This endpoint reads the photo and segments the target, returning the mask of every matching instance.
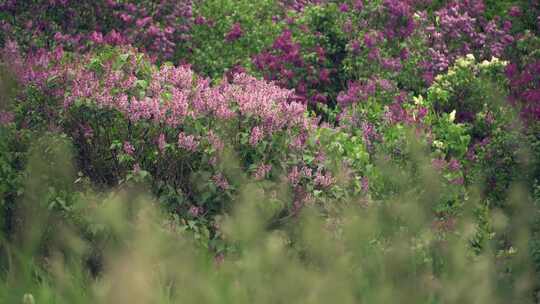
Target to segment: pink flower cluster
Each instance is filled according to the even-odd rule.
[[[196,126],[204,124],[209,127],[219,122],[240,128],[234,132],[249,132],[249,146],[255,146],[262,141],[270,140],[277,134],[291,139],[290,144],[300,149],[306,142],[307,136],[316,125],[316,120],[306,115],[306,105],[291,100],[293,95],[292,91],[280,88],[275,85],[244,74],[235,74],[231,82],[224,81],[212,86],[209,79],[198,77],[187,66],[151,65],[146,57],[127,47],[110,50],[103,57],[90,53],[78,56],[63,57],[53,52],[38,51],[39,56],[30,55],[24,60],[15,51],[17,46],[11,46],[7,53],[13,55],[16,69],[20,69],[23,83],[41,88],[56,87],[58,91],[55,95],[59,103],[57,111],[68,120],[81,106],[104,110],[112,110],[134,126],[140,123],[157,128],[153,136],[132,141],[133,137],[124,139],[121,149],[125,154],[138,158],[143,157],[146,149],[138,146],[149,144],[163,157],[174,157],[174,154],[166,154],[167,140],[175,141],[171,151],[177,148],[191,156],[197,153],[213,153],[208,164],[216,169],[217,158],[225,146],[224,132],[217,128],[204,129]],[[93,126],[87,123],[74,122],[81,129],[73,131],[90,141],[96,138]],[[272,163],[260,164],[255,173],[256,179],[265,179],[272,168]],[[220,189],[228,189],[229,185],[221,174],[211,178]],[[317,180],[323,186],[330,184],[328,177],[324,175]],[[137,158],[136,163],[145,164]]]
[[[192,0],[134,1],[101,0],[93,1],[79,1],[59,0],[55,1],[34,1],[31,6],[21,1],[15,1],[1,5],[7,11],[18,17],[17,23],[24,23],[20,19],[27,18],[25,30],[35,38],[49,36],[48,43],[54,43],[80,51],[87,49],[91,46],[106,44],[115,45],[131,44],[145,51],[155,58],[172,59],[178,46],[184,44],[191,39],[189,33],[193,21]],[[48,18],[47,14],[53,11],[61,18]],[[17,24],[6,23],[7,27],[11,28]],[[7,31],[11,36],[15,31]]]
[[[49,51],[42,49],[30,54],[23,58],[16,42],[10,40],[7,42],[5,47],[0,54],[0,58],[2,61],[10,63],[9,67],[20,82],[26,85],[31,83],[40,86],[41,89],[46,90],[50,90],[45,85],[49,79],[55,79],[63,77],[65,71],[64,67],[57,65],[58,61],[63,57],[64,53],[63,49],[60,47],[55,48],[53,51]],[[61,90],[52,89],[52,93],[58,97],[62,94]]]
[[[451,158],[449,162],[444,159],[438,158],[432,160],[432,164],[433,168],[439,171],[445,170],[446,169],[450,171],[451,172],[456,172],[460,170],[461,169],[461,165],[459,161],[455,158]]]
[[[226,190],[230,188],[230,185],[224,175],[220,173],[216,173],[212,178],[212,180],[216,186],[223,190]]]
[[[199,144],[198,140],[196,139],[194,135],[187,135],[183,132],[180,132],[178,136],[178,146],[186,150],[191,152],[195,152],[196,151]]]
[[[260,164],[257,168],[254,174],[254,178],[257,180],[263,180],[270,172],[272,168],[272,165],[268,164]]]

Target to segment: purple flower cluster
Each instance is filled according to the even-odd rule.
[[[410,3],[408,3],[412,1],[392,0],[383,0],[383,6],[387,12],[387,19],[385,31],[385,35],[387,39],[392,39],[395,37],[405,38],[411,35],[415,29],[416,24],[413,18],[413,9]]]
[[[450,159],[450,161],[447,161],[444,159],[437,158],[432,160],[432,164],[433,168],[439,171],[445,170],[446,169],[450,171],[451,172],[456,172],[460,170],[461,169],[461,165],[459,161],[458,160],[454,158]]]
[[[25,31],[31,34],[30,40],[38,40],[42,37],[49,37],[47,44],[52,42],[74,50],[82,51],[92,46],[105,44],[116,45],[132,44],[156,58],[172,59],[179,45],[185,44],[190,39],[189,32],[193,21],[192,4],[191,0],[176,1],[172,0],[155,1],[143,1],[139,2],[106,0],[74,2],[74,1],[63,0],[61,1],[36,1],[31,5],[27,5],[20,1],[4,4],[3,7],[18,18],[17,23],[24,23],[23,18],[27,19]],[[5,23],[6,33],[11,36],[16,36],[15,24]],[[47,14],[53,12],[62,18],[47,18]],[[39,21],[35,21],[37,16],[42,16]]]
[[[349,105],[357,102],[366,101],[370,97],[374,96],[376,92],[377,88],[377,80],[371,79],[365,82],[350,82],[346,92],[342,92],[337,96],[337,101],[340,106],[345,107]]]
[[[375,129],[374,125],[368,122],[364,121],[361,126],[362,130],[362,135],[367,148],[370,153],[373,149],[375,139],[376,140],[380,140],[380,136]]]
[[[275,40],[272,47],[254,56],[253,61],[255,68],[262,72],[265,80],[276,81],[281,86],[289,88],[294,88],[296,93],[296,99],[302,102],[311,101],[325,103],[328,97],[317,90],[321,87],[329,84],[332,76],[332,70],[325,67],[326,61],[325,51],[322,47],[318,46],[311,50],[303,49],[300,43],[294,41],[291,29],[286,29]],[[304,58],[306,52],[316,55],[316,62],[307,62]]]
[[[311,5],[321,4],[329,1],[325,0],[280,0],[279,3],[284,10],[289,10],[302,11],[306,6]]]
[[[239,24],[238,22],[233,24],[229,32],[226,34],[225,39],[228,42],[232,42],[237,40],[243,36],[244,34],[243,30],[240,23]]]
[[[511,21],[501,21],[498,16],[492,20],[487,20],[482,16],[485,6],[482,0],[468,0],[466,1],[453,1],[439,10],[435,12],[436,22],[426,25],[425,32],[429,47],[427,56],[430,60],[425,60],[422,64],[425,72],[423,77],[430,84],[435,75],[445,71],[458,58],[471,53],[482,59],[488,59],[492,56],[502,57],[506,48],[515,40],[510,33],[512,26]]]
[[[221,173],[216,173],[212,178],[212,180],[217,187],[223,190],[226,190],[230,188],[230,185],[225,176]]]
[[[540,121],[540,60],[537,60],[526,65],[523,69],[519,70],[517,64],[511,64],[506,67],[506,73],[510,83],[511,93],[509,99],[512,104],[520,107],[522,116],[526,121],[533,122]]]

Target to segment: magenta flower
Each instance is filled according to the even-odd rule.
[[[311,168],[307,166],[303,166],[301,170],[301,173],[302,177],[309,179],[312,177],[312,170]]]
[[[329,83],[330,81],[330,70],[326,68],[324,68],[320,70],[319,74],[319,78],[322,82]]]
[[[178,136],[178,146],[186,150],[191,152],[195,152],[196,151],[199,144],[199,143],[195,138],[193,135],[187,135],[183,132],[180,132]]]
[[[449,161],[448,165],[448,169],[451,171],[457,171],[461,169],[461,166],[458,160],[454,158],[453,158]]]
[[[188,214],[193,217],[197,217],[201,214],[203,210],[202,207],[192,206],[191,206],[188,211]]]
[[[421,122],[426,116],[428,113],[428,109],[425,107],[419,107],[416,114],[416,120],[417,122]]]
[[[194,21],[196,25],[202,25],[206,24],[206,20],[205,17],[201,16],[197,16]]]
[[[161,133],[158,138],[157,140],[158,148],[161,153],[163,153],[165,152],[166,144],[167,144],[165,134]]]
[[[142,28],[146,26],[147,25],[152,22],[152,17],[144,17],[146,18],[138,19],[136,22],[136,26],[140,28]]]
[[[300,176],[300,172],[297,166],[294,166],[289,174],[288,174],[287,178],[290,183],[293,187],[296,187],[298,184],[300,180],[301,174]]]
[[[254,174],[255,181],[256,180],[261,180],[265,178],[268,175],[272,168],[272,165],[268,164],[263,164],[262,162],[257,168]]]
[[[364,7],[363,1],[361,0],[355,0],[353,4],[353,8],[357,11],[360,12]]]
[[[244,33],[240,23],[237,22],[233,24],[230,30],[226,35],[225,38],[227,42],[232,42],[237,40],[242,37]]]
[[[325,153],[321,150],[317,152],[315,159],[315,161],[317,164],[321,164],[321,165],[325,163],[327,158],[325,154]]]
[[[261,129],[257,126],[256,126],[252,128],[250,136],[249,143],[252,146],[256,146],[262,139],[264,135]]]
[[[463,185],[464,183],[464,178],[462,177],[457,177],[459,178],[455,178],[451,180],[450,179],[450,184],[457,185]]]
[[[135,151],[134,147],[132,146],[130,142],[126,141],[123,144],[123,149],[124,153],[128,155],[133,156],[133,155]]]
[[[212,180],[215,185],[219,188],[223,190],[226,190],[230,188],[230,185],[224,175],[220,173],[218,173],[213,176],[212,175]]]
[[[319,166],[319,168],[316,173],[314,181],[315,185],[320,186],[323,188],[327,188],[333,184],[334,180],[330,172],[327,172],[323,173],[321,168]]]
[[[517,6],[512,6],[509,11],[508,14],[513,17],[518,17],[522,16],[522,13],[521,9]]]
[[[364,176],[361,179],[361,186],[362,190],[364,193],[368,193],[369,191],[369,181],[368,177]]]
[[[102,33],[94,31],[90,36],[90,40],[97,44],[102,44],[104,42]]]
[[[359,41],[358,40],[354,40],[354,42],[353,40],[350,46],[351,50],[354,54],[358,54],[360,52],[361,46]]]
[[[294,149],[298,150],[302,150],[305,146],[306,142],[308,138],[308,134],[304,133],[302,133],[297,136],[294,137],[291,142],[290,146]]]
[[[379,61],[380,57],[380,50],[377,48],[372,48],[368,54],[367,58],[371,61]]]

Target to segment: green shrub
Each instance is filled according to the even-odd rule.
[[[270,45],[281,29],[281,24],[272,19],[283,14],[276,4],[276,0],[251,1],[211,0],[200,2],[194,9],[194,14],[201,19],[200,24],[193,25],[191,45],[187,48],[188,55],[179,53],[179,58],[188,58],[188,62],[193,66],[194,70],[203,75],[210,76],[214,79],[222,77],[226,71],[236,66],[248,67],[251,62],[251,57]],[[239,24],[241,31],[237,37],[226,38],[235,24]]]

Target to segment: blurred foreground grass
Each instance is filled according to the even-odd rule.
[[[225,256],[216,256],[202,246],[182,226],[180,221],[161,211],[157,202],[138,184],[104,192],[93,189],[78,178],[70,157],[70,147],[61,136],[43,137],[31,150],[25,176],[25,191],[13,214],[14,222],[11,233],[0,237],[0,303],[329,303],[533,303],[536,280],[528,249],[530,240],[531,200],[517,184],[510,190],[509,203],[512,213],[489,212],[490,239],[480,251],[473,250],[471,243],[479,229],[479,197],[471,190],[461,213],[456,219],[434,220],[431,204],[440,189],[434,171],[418,151],[414,180],[425,185],[423,193],[405,190],[383,201],[343,204],[335,214],[322,214],[316,206],[305,206],[297,216],[280,225],[270,225],[277,209],[270,208],[272,197],[265,193],[258,183],[246,181],[237,198],[231,215],[222,215],[218,222],[224,239],[234,250]],[[55,192],[56,204],[67,204],[71,193],[78,193],[71,210],[78,216],[68,218],[49,205],[42,205],[51,189],[64,189],[65,194]],[[499,246],[504,240],[513,240],[510,246]]]

